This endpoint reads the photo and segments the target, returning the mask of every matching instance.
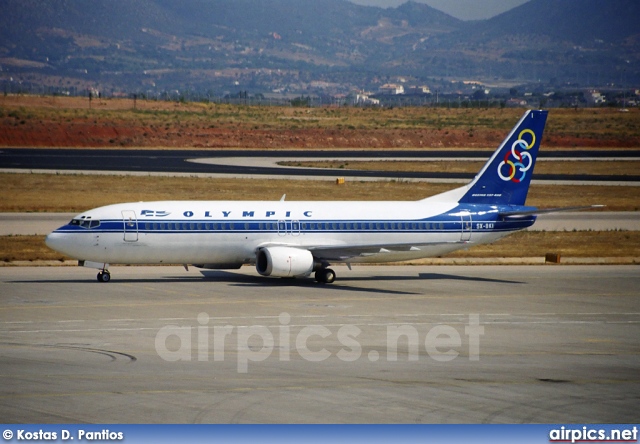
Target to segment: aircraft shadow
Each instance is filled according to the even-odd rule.
[[[446,274],[434,273],[421,273],[419,275],[422,279],[433,280],[454,280],[461,281],[484,282],[498,283],[513,284],[525,284],[525,282],[519,281],[500,279],[478,277],[476,276],[467,276]]]
[[[509,280],[436,273],[421,273],[409,276],[398,276],[394,275],[386,276],[365,276],[351,277],[347,274],[339,278],[335,284],[321,284],[310,278],[267,278],[260,276],[255,276],[219,270],[204,271],[200,270],[201,275],[169,276],[170,277],[150,278],[118,279],[116,274],[110,283],[105,285],[113,285],[120,282],[133,283],[165,283],[206,282],[211,281],[228,283],[235,286],[258,287],[316,287],[321,286],[329,291],[361,291],[391,294],[419,294],[414,292],[347,286],[348,282],[363,282],[378,281],[383,282],[425,280],[446,280],[524,285],[525,282]],[[6,281],[10,283],[76,284],[99,284],[94,279],[88,277],[84,279],[51,279]]]
[[[351,277],[347,274],[343,275],[337,280],[337,284],[319,284],[310,278],[284,279],[265,279],[265,277],[241,275],[230,272],[219,271],[209,272],[201,271],[205,278],[219,281],[236,282],[240,285],[281,286],[316,286],[321,285],[327,288],[340,287],[340,289],[346,289],[341,283],[355,282],[384,281],[390,282],[395,281],[430,280],[448,280],[480,282],[511,284],[516,284],[521,285],[526,283],[521,281],[456,275],[452,275],[436,273],[421,273],[411,276],[386,275]],[[379,290],[382,292],[401,294],[417,294],[410,292],[404,292],[392,290]],[[350,287],[357,291],[377,291],[374,289],[366,288]]]
[[[332,292],[339,291],[367,292],[372,293],[407,295],[419,294],[419,293],[385,289],[357,287],[342,284],[342,281],[346,283],[351,279],[345,278],[333,284],[322,284],[317,282],[311,278],[267,278],[259,276],[253,276],[222,271],[201,271],[206,280],[225,282],[237,287],[258,288],[272,287],[285,288],[322,288]],[[364,281],[369,279],[361,279]]]

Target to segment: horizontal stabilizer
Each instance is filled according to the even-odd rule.
[[[552,213],[568,211],[577,211],[588,210],[605,207],[605,205],[591,205],[589,206],[581,206],[565,207],[549,209],[542,209],[528,210],[518,211],[500,212],[498,216],[505,218],[507,217],[512,218],[523,217],[531,215],[535,215]]]

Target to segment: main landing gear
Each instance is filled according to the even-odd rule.
[[[334,282],[336,277],[336,273],[331,269],[327,268],[321,268],[315,272],[315,280],[320,283],[327,283],[329,284]]]
[[[97,274],[97,278],[98,282],[102,282],[105,283],[109,282],[111,278],[110,273],[108,270],[102,270]]]

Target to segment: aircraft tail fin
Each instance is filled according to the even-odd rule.
[[[462,203],[508,205],[524,205],[528,191],[547,117],[548,111],[538,110],[528,110],[470,184],[466,187],[467,191],[458,202]]]

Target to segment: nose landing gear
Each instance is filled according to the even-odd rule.
[[[98,282],[102,282],[105,283],[109,282],[111,278],[110,273],[108,270],[102,270],[97,274],[97,278]]]

